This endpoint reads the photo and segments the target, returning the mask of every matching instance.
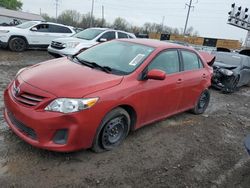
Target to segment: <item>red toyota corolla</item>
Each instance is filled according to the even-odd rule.
[[[207,64],[205,59],[194,50],[190,48],[158,41],[142,39],[128,39],[108,42],[93,47],[72,58],[61,58],[48,61],[20,70],[14,80],[10,84],[4,93],[5,111],[5,118],[10,128],[22,139],[34,146],[45,149],[64,152],[78,150],[84,148],[91,148],[95,151],[111,150],[121,144],[130,131],[137,129],[145,125],[184,111],[191,110],[196,114],[200,114],[204,112],[208,105],[210,97],[208,89],[210,85],[212,70]]]

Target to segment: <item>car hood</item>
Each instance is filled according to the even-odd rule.
[[[58,38],[52,41],[54,41],[62,43],[75,42],[77,42],[89,44],[95,43],[91,40],[86,40],[74,37],[68,37],[64,38]]]
[[[19,30],[23,31],[25,29],[21,29],[14,26],[0,26],[0,30],[8,30],[12,32],[13,31],[21,31]]]
[[[237,68],[237,66],[235,65],[229,65],[221,62],[217,62],[215,61],[213,65],[213,67],[217,67],[229,69],[231,70]]]
[[[19,75],[23,81],[35,87],[50,93],[57,96],[57,97],[80,98],[92,93],[109,88],[113,87],[117,85],[122,81],[123,77],[111,74],[106,73],[99,70],[93,69],[89,67],[75,63],[65,57],[54,60],[51,60],[43,63],[37,64],[28,68],[23,71]]]

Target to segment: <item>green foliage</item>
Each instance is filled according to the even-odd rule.
[[[0,7],[2,7],[13,10],[20,10],[22,8],[22,4],[23,4],[21,1],[17,0],[0,0]]]

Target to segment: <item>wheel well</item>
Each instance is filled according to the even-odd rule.
[[[128,105],[122,105],[118,106],[120,107],[127,111],[130,116],[131,120],[131,125],[130,130],[134,130],[135,128],[136,123],[137,119],[137,115],[136,112],[133,107],[132,107]]]
[[[27,45],[29,44],[26,38],[26,37],[18,35],[13,35],[9,38],[8,43],[9,45],[9,41],[14,38],[17,37],[24,39],[26,41]]]

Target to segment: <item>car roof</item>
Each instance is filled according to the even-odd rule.
[[[135,35],[132,33],[121,30],[118,30],[110,28],[106,28],[96,27],[92,27],[90,28],[86,28],[89,29],[97,29],[105,31],[109,30],[112,31],[116,31],[126,33],[131,35]]]
[[[160,48],[164,49],[169,48],[177,48],[186,49],[194,51],[192,48],[177,44],[166,42],[161,41],[153,39],[117,39],[120,41],[124,41],[131,42],[143,45],[149,46],[155,48]]]

